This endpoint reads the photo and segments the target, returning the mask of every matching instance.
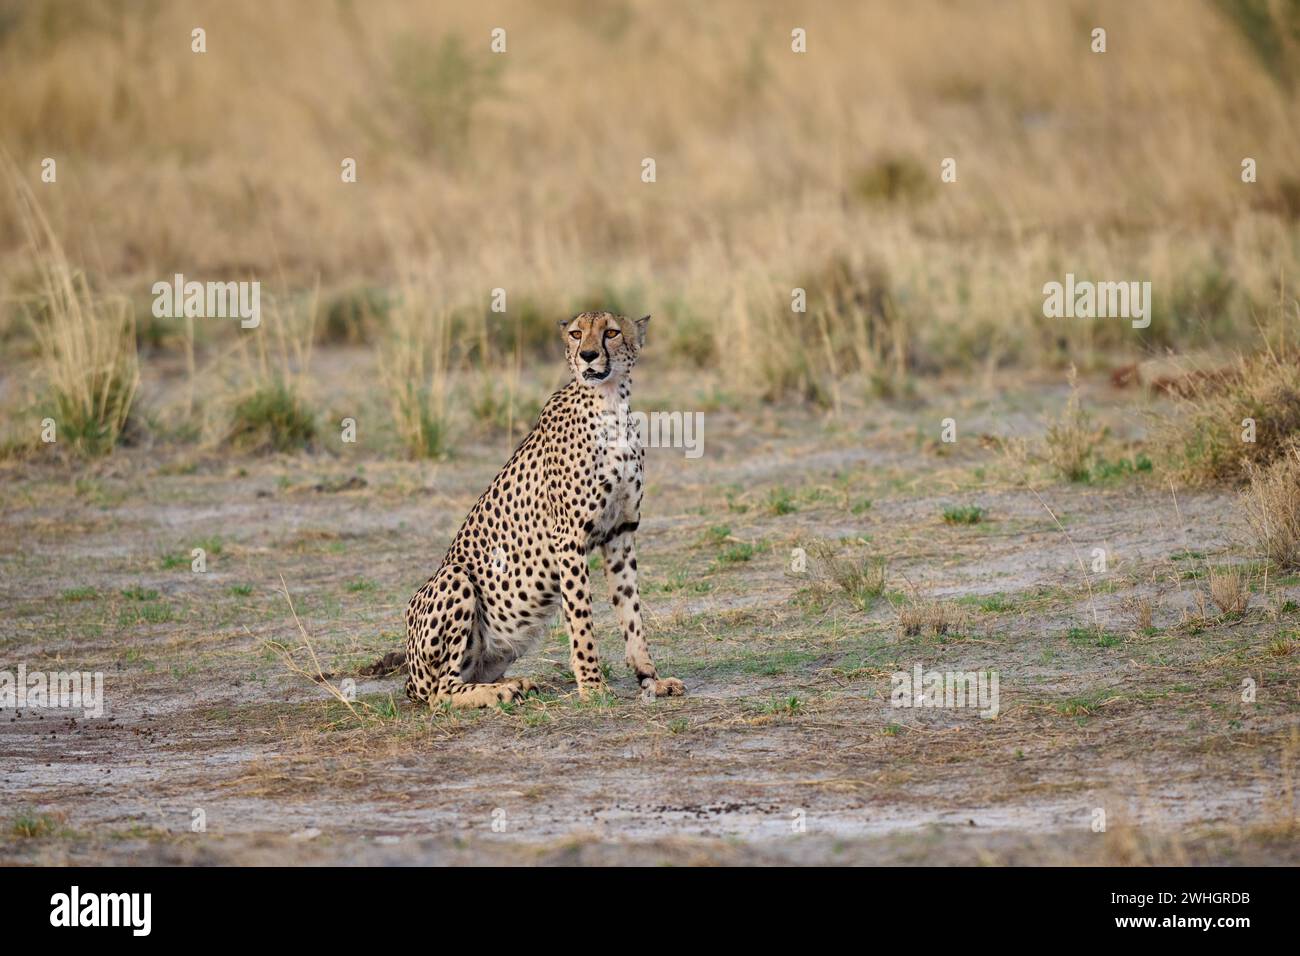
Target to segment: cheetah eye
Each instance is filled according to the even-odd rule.
[[[613,329],[607,329],[604,334],[605,339],[612,339],[620,334],[619,330]]]
[[[581,339],[582,334],[579,330],[574,330],[569,332],[569,337],[575,340]]]

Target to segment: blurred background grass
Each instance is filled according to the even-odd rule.
[[[425,357],[387,363],[436,377],[454,369],[512,368],[553,341],[553,319],[590,306],[655,314],[655,345],[680,365],[724,372],[729,386],[771,400],[798,397],[834,406],[841,388],[893,395],[918,377],[949,369],[1088,366],[1173,348],[1235,347],[1286,331],[1300,258],[1299,1],[1209,0],[798,3],[557,0],[538,3],[174,2],[0,2],[0,142],[89,289],[130,299],[141,348],[201,354],[238,328],[152,317],[150,285],[177,272],[196,280],[257,279],[285,301],[310,298],[315,340],[383,349],[394,335]],[[1144,331],[1120,321],[1045,320],[1041,286],[1066,274],[1153,283],[1155,321]],[[13,201],[0,206],[0,292],[4,300],[3,348],[14,357],[39,353],[39,338],[24,334],[43,270]],[[446,389],[439,382],[416,418],[442,412]],[[58,160],[58,184],[40,183],[42,158]],[[792,288],[807,288],[808,314],[790,312]],[[507,29],[508,53],[489,52],[490,31]],[[791,53],[790,29],[807,30],[808,53]],[[958,182],[939,182],[942,158],[956,158]],[[1108,52],[1090,52],[1090,30],[1107,29]],[[490,312],[491,289],[507,290],[507,314]],[[358,182],[340,182],[343,158],[357,159]],[[1241,182],[1241,160],[1257,160],[1259,182]],[[192,28],[206,30],[207,53],[190,52]],[[640,181],[642,158],[656,160],[657,182]]]

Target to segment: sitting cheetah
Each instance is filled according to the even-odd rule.
[[[532,648],[562,601],[572,668],[582,698],[603,685],[593,626],[588,554],[599,546],[625,644],[625,655],[647,697],[684,694],[681,680],[659,677],[646,644],[637,585],[634,539],[643,491],[643,450],[638,429],[626,414],[617,417],[617,408],[630,400],[630,372],[644,343],[649,316],[634,321],[608,312],[585,312],[561,323],[573,380],[549,398],[533,428],[470,511],[436,573],[412,598],[407,608],[407,696],[415,701],[470,709],[520,699],[535,687],[530,680],[502,677],[508,666]],[[623,441],[612,424],[627,421]]]

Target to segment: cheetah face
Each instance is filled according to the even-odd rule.
[[[634,320],[608,312],[585,312],[560,323],[565,339],[568,364],[578,383],[594,387],[620,380],[630,371],[644,342],[646,329],[650,315]]]

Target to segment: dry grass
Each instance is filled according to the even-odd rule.
[[[1100,435],[1087,412],[1082,408],[1079,396],[1076,370],[1072,365],[1068,376],[1070,391],[1066,406],[1059,417],[1049,424],[1044,438],[1046,458],[1054,471],[1060,476],[1070,481],[1086,481],[1089,476],[1093,451],[1100,439]]]
[[[869,610],[874,603],[884,592],[887,580],[887,559],[869,555],[839,555],[836,544],[822,541],[815,544],[812,550],[822,577],[845,595],[849,601],[862,610]]]
[[[403,281],[400,297],[391,310],[389,334],[380,347],[381,366],[391,411],[401,442],[408,453],[414,458],[433,458],[447,453],[449,442],[447,404],[448,373],[451,361],[452,329],[451,313],[426,279],[408,274]]]
[[[1287,25],[1256,17],[1249,29],[1209,4],[1056,3],[756,4],[557,3],[328,5],[296,0],[166,4],[144,17],[129,4],[10,4],[0,43],[0,135],[33,181],[46,155],[60,160],[59,187],[46,189],[54,231],[120,287],[145,288],[175,264],[205,281],[281,263],[293,288],[399,284],[391,249],[409,250],[449,303],[461,304],[469,338],[484,337],[488,291],[502,285],[530,343],[548,320],[594,304],[655,312],[664,343],[682,359],[724,369],[736,387],[767,396],[797,394],[831,406],[855,392],[904,390],[908,377],[949,366],[1090,363],[1106,352],[1249,338],[1252,317],[1300,272],[1292,157],[1300,153],[1291,77],[1267,50],[1289,48]],[[1045,321],[1039,289],[1068,270],[1094,277],[1151,279],[1159,311],[1142,336],[1120,322]],[[1083,23],[1099,21],[1124,40],[1122,51],[1091,55]],[[1247,187],[1223,163],[1247,144],[1265,175]],[[21,271],[9,234],[0,232],[0,273]],[[208,31],[208,53],[191,53],[188,33],[200,21]],[[508,25],[508,53],[490,53],[489,30]],[[790,52],[789,27],[808,29],[809,53]],[[940,160],[957,158],[958,182],[940,183]],[[405,396],[403,418],[419,422],[422,396]],[[339,181],[344,157],[358,160],[358,182]],[[640,182],[642,158],[657,160],[657,182]],[[808,312],[791,311],[792,289],[806,289]],[[616,64],[593,81],[588,62]]]
[[[1151,632],[1154,627],[1155,612],[1160,607],[1160,600],[1158,596],[1135,594],[1124,599],[1121,603],[1121,609],[1125,614],[1132,630],[1138,634]]]
[[[654,4],[633,0],[596,12],[579,0],[553,6],[378,3],[321,7],[309,0],[168,5],[144,17],[130,6],[73,1],[7,7],[0,35],[0,137],[50,219],[41,246],[57,235],[89,281],[62,257],[55,301],[97,315],[91,329],[35,337],[38,350],[67,375],[65,416],[91,422],[83,446],[112,447],[135,398],[130,311],[92,293],[102,286],[141,291],[178,268],[200,282],[275,277],[286,309],[319,285],[330,336],[378,350],[397,440],[414,457],[440,456],[466,414],[512,439],[532,415],[515,388],[521,363],[553,353],[553,319],[594,306],[657,315],[651,355],[705,370],[738,398],[796,398],[839,410],[916,389],[915,377],[957,367],[1097,365],[1118,353],[1259,341],[1254,316],[1264,315],[1270,342],[1293,318],[1274,306],[1295,299],[1300,263],[1300,177],[1286,171],[1299,146],[1289,22],[1280,7],[1249,20],[1203,6],[1013,0],[1003,5],[774,3]],[[161,327],[159,349],[183,342],[189,397],[149,408],[148,419],[259,449],[303,447],[319,424],[308,351],[273,339],[295,323],[269,319],[254,333],[233,325]],[[1069,270],[1091,279],[1149,278],[1156,292],[1153,325],[1140,335],[1123,322],[1044,320],[1040,289]],[[1222,408],[1205,404],[1168,456],[1175,472],[1211,482],[1241,471],[1218,414],[1244,404],[1230,396]],[[1094,439],[1075,395],[1047,439],[1052,466],[1071,479],[1086,477]],[[1293,387],[1254,395],[1262,419],[1257,463],[1300,417]],[[20,231],[0,229],[0,290],[24,290],[30,267]],[[1123,54],[1092,55],[1079,24],[1097,18],[1126,39]],[[1248,187],[1222,165],[1245,142],[1267,175]],[[448,378],[468,369],[482,378],[477,401],[449,396]],[[250,361],[207,400],[230,352]],[[790,22],[814,38],[806,55],[789,51]],[[193,54],[186,39],[197,21],[208,31],[209,52]],[[508,24],[508,53],[490,53],[489,30]],[[594,84],[583,57],[621,64]],[[39,181],[45,157],[59,160],[58,184]],[[940,160],[957,158],[958,182],[940,182]],[[486,308],[496,287],[509,295],[505,315]],[[357,160],[357,183],[340,180],[343,159]],[[643,158],[657,161],[657,181],[640,181]],[[0,339],[16,313],[0,306]]]
[[[1300,568],[1300,438],[1291,442],[1287,453],[1267,467],[1248,464],[1247,471],[1250,483],[1241,498],[1247,520],[1254,534],[1260,554],[1280,569]]]
[[[133,315],[124,299],[93,292],[84,273],[74,270],[47,218],[28,187],[6,166],[7,179],[15,185],[28,248],[36,269],[38,289],[27,305],[56,429],[56,440],[87,456],[110,452],[126,427],[139,383]],[[31,434],[37,434],[39,421],[30,420]]]
[[[1245,613],[1249,602],[1251,577],[1250,570],[1239,566],[1209,566],[1207,577],[1210,598],[1223,617],[1238,617]]]
[[[1153,459],[1176,480],[1191,486],[1240,481],[1252,475],[1252,471],[1293,453],[1295,439],[1300,435],[1300,353],[1284,347],[1268,348],[1253,356],[1240,358],[1228,373],[1189,379],[1189,393],[1178,399],[1180,407],[1176,415],[1153,420]],[[1292,307],[1292,320],[1300,314],[1300,302]]]
[[[953,603],[918,597],[912,597],[903,599],[896,607],[900,627],[904,636],[917,636],[927,633],[936,636],[962,633],[967,623],[967,616],[963,609]]]

